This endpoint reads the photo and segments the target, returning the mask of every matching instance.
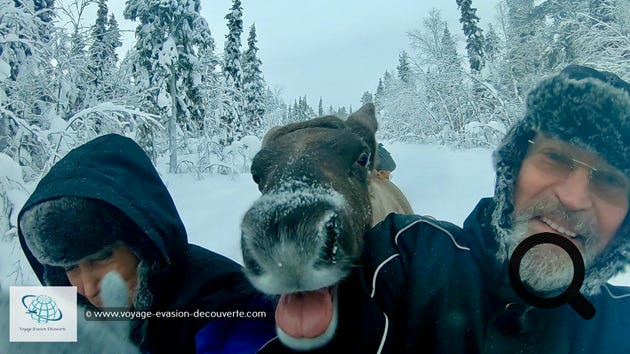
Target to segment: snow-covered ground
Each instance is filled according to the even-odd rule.
[[[494,175],[491,163],[491,150],[479,149],[463,151],[455,151],[445,147],[401,144],[386,145],[398,165],[392,176],[393,180],[409,199],[416,213],[451,221],[460,225],[481,197],[493,195]],[[174,199],[181,216],[187,228],[190,242],[203,246],[241,262],[239,231],[240,220],[247,209],[260,194],[248,173],[233,177],[218,175],[208,175],[199,181],[192,175],[170,175],[160,166],[160,171]],[[15,282],[14,263],[19,260],[26,265],[18,245],[14,243],[2,242],[0,246],[0,279],[5,287]],[[22,283],[36,284],[34,276],[28,273],[29,267],[23,265],[22,269],[25,273]],[[617,284],[630,285],[630,273],[626,273],[612,281]]]

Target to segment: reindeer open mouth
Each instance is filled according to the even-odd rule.
[[[278,328],[278,334],[281,340],[286,344],[296,349],[300,349],[307,350],[311,348],[319,347],[332,339],[336,330],[338,314],[337,304],[337,300],[335,292],[335,287],[331,286],[317,290],[287,294],[282,295],[279,299],[275,315],[276,324]]]
[[[245,215],[242,226],[242,246],[246,273],[252,284],[264,293],[279,296],[275,316],[279,338],[286,345],[299,350],[306,350],[319,347],[330,341],[336,330],[338,314],[336,284],[348,274],[354,260],[348,256],[348,251],[358,254],[347,240],[348,218],[343,210],[347,204],[340,194],[329,188],[302,187],[298,188],[283,188],[279,191],[267,194],[260,198]]]

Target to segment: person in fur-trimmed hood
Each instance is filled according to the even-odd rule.
[[[362,276],[372,298],[387,317],[388,323],[383,332],[381,348],[398,353],[630,353],[630,288],[612,285],[606,282],[630,264],[630,219],[628,212],[630,189],[630,85],[614,74],[583,66],[572,65],[540,82],[528,93],[524,116],[514,124],[494,153],[496,184],[494,197],[481,199],[461,228],[450,223],[420,216],[391,214],[367,234],[362,259]],[[581,292],[595,307],[595,317],[581,316],[567,303],[551,308],[529,306],[512,287],[508,271],[509,260],[517,246],[528,237],[539,233],[554,233],[574,244],[583,258],[586,272]],[[528,292],[544,298],[559,296],[573,280],[573,264],[567,252],[552,244],[546,243],[532,248],[521,260],[519,275]]]
[[[129,308],[138,313],[165,311],[175,314],[187,311],[192,315],[187,318],[139,318],[131,320],[129,337],[144,353],[252,353],[275,334],[270,305],[260,298],[242,274],[238,264],[209,250],[188,243],[186,231],[170,195],[147,155],[133,140],[114,134],[99,137],[73,150],[51,168],[39,183],[18,216],[18,232],[22,249],[42,284],[50,286],[76,286],[80,302],[95,309],[102,309],[100,281],[111,271],[117,272],[127,284]],[[267,319],[219,319],[192,316],[195,310],[206,311],[270,311]]]

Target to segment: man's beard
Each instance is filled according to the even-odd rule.
[[[567,211],[559,202],[542,200],[528,207],[524,210],[515,212],[512,223],[512,228],[507,234],[504,240],[506,248],[510,257],[517,246],[525,239],[533,234],[529,227],[529,223],[534,217],[547,216],[568,226],[567,228],[577,233],[579,239],[582,243],[582,247],[578,247],[583,258],[586,269],[598,255],[598,242],[597,223],[593,216],[584,212],[575,212]],[[558,295],[568,288],[572,281],[574,273],[574,267],[569,254],[558,246],[551,244],[540,244],[527,251],[521,261],[519,273],[522,281],[530,290],[540,296],[551,297]]]

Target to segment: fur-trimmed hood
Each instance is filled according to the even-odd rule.
[[[610,164],[630,178],[630,85],[614,74],[576,65],[570,65],[559,73],[541,81],[537,86],[530,91],[527,97],[524,117],[511,128],[493,155],[496,173],[495,198],[496,206],[493,213],[493,223],[500,246],[511,225],[511,218],[514,210],[513,195],[521,164],[528,150],[528,140],[534,138],[537,132],[542,132],[551,137],[561,139],[585,150],[602,156]],[[586,279],[583,289],[586,293],[597,293],[601,285],[609,279],[622,271],[626,265],[630,264],[630,217],[626,216],[613,240],[587,271]]]
[[[172,294],[166,289],[160,289],[160,296],[168,298],[176,296],[179,269],[184,266],[188,251],[187,234],[169,192],[142,148],[132,140],[115,134],[99,137],[71,151],[55,165],[40,182],[18,215],[18,231],[20,243],[27,258],[42,284],[51,285],[70,285],[61,267],[116,240],[102,239],[112,234],[125,234],[124,242],[137,252],[140,247],[159,259],[145,260],[153,272],[157,264],[161,265],[159,271],[152,274],[151,278],[161,278],[157,283],[168,283]],[[29,234],[38,217],[53,216],[50,220],[60,221],[45,225],[39,223],[37,236]],[[74,197],[87,198],[101,205],[112,206],[111,210],[103,209],[102,215],[97,213],[99,209],[90,204],[78,203]],[[115,215],[125,215],[133,223],[125,222]],[[42,248],[50,237],[50,244],[45,246],[50,254],[46,255]],[[84,242],[78,237],[91,237],[89,242]],[[117,220],[110,223],[104,219]],[[41,264],[42,258],[47,264]]]

